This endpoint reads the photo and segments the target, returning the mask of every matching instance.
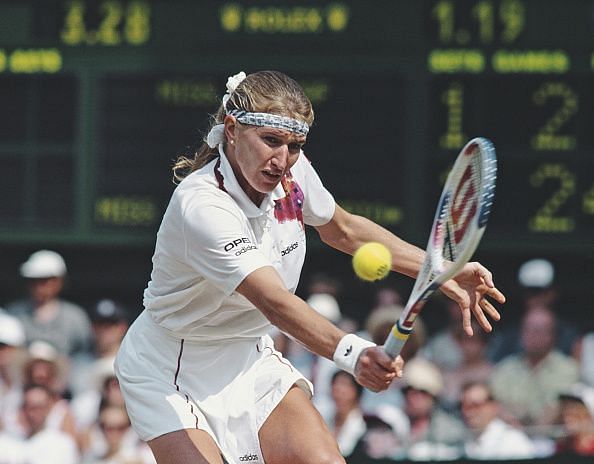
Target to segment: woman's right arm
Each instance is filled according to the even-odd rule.
[[[337,347],[346,334],[318,313],[299,297],[288,291],[277,272],[270,265],[258,269],[247,276],[238,287],[237,291],[249,300],[276,326],[281,330],[291,335],[311,351],[326,358],[336,360],[336,355],[343,355],[348,356],[348,346],[344,353],[336,353]],[[390,357],[379,347],[370,347],[362,350],[356,362],[354,374],[358,382],[370,389],[376,391],[385,390],[396,375],[401,376],[402,364],[401,358],[394,360]]]

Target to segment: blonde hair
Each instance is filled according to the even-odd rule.
[[[224,108],[222,103],[218,110],[211,118],[211,124],[206,133],[216,125],[222,124],[228,111],[238,109],[253,112],[269,113],[289,117],[306,122],[310,127],[314,119],[314,114],[311,102],[297,82],[283,73],[276,71],[261,71],[248,75],[237,87],[230,96]],[[206,164],[218,155],[218,147],[210,148],[204,139],[202,144],[193,156],[181,155],[176,161],[172,169],[174,182],[178,182],[188,175]]]

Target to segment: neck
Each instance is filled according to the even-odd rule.
[[[531,368],[535,368],[539,366],[545,358],[549,355],[550,351],[549,352],[543,353],[534,354],[530,354],[526,356],[526,360],[528,364]]]
[[[348,416],[352,411],[356,409],[356,406],[351,406],[353,407],[344,408],[340,410],[337,410],[335,416],[335,425],[342,425]]]
[[[35,303],[35,319],[41,322],[46,322],[54,318],[58,312],[59,307],[56,299],[52,299],[41,303]]]
[[[424,436],[429,428],[430,422],[430,418],[424,416],[422,417],[418,417],[411,420],[411,435],[414,437],[419,437]]]

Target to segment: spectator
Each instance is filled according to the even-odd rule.
[[[96,457],[101,456],[106,452],[104,436],[97,430],[97,425],[100,421],[100,414],[103,409],[108,407],[125,408],[124,400],[117,377],[115,375],[113,361],[104,360],[103,364],[98,365],[99,369],[94,374],[98,386],[96,391],[97,395],[91,395],[92,391],[86,392],[73,400],[72,406],[79,432],[79,446],[83,451]],[[132,431],[129,432],[134,438],[134,443],[139,440],[138,436]]]
[[[494,398],[488,385],[483,382],[469,382],[462,387],[461,399],[460,403],[462,416],[470,434],[464,445],[465,454],[469,459],[484,460],[502,460],[535,458],[535,452],[534,445],[528,436],[522,431],[504,422],[499,416],[500,406]]]
[[[79,457],[76,443],[71,436],[59,430],[46,426],[47,418],[54,405],[53,392],[43,385],[30,385],[24,388],[22,409],[26,432],[25,450],[27,457],[26,464],[79,464]]]
[[[580,374],[580,379],[585,383],[594,388],[594,332],[588,332],[581,335],[574,345],[573,356],[579,364]]]
[[[26,456],[24,443],[18,439],[5,432],[0,427],[0,464],[28,464],[25,462]]]
[[[335,404],[335,413],[328,425],[336,439],[342,455],[348,457],[353,451],[357,443],[366,431],[366,427],[362,411],[360,407],[360,400],[363,389],[361,385],[357,383],[352,375],[344,371],[336,371],[332,377],[331,384],[332,398]]]
[[[566,435],[557,442],[557,453],[581,456],[587,456],[594,457],[594,388],[581,383],[576,383],[559,395],[560,401],[560,416]]]
[[[65,385],[67,361],[50,345],[40,340],[31,344],[28,351],[28,359],[23,367],[23,384],[40,386],[46,389],[50,396],[49,409],[44,415],[44,428],[55,430],[68,434],[75,439],[78,437],[73,415],[71,411],[69,402],[65,396]],[[22,437],[28,436],[27,425],[18,417],[16,421],[7,422],[6,426],[12,432]],[[24,401],[21,396],[19,403]]]
[[[446,310],[448,318],[446,326],[429,337],[421,352],[422,356],[437,365],[443,371],[453,370],[458,368],[462,362],[462,354],[460,346],[458,342],[460,337],[464,335],[462,324],[462,313],[456,304],[449,304],[449,301],[443,301]]]
[[[89,378],[89,385],[93,386],[76,395],[71,402],[71,406],[77,427],[81,430],[86,430],[94,424],[98,419],[100,404],[105,403],[120,406],[123,404],[123,399],[119,390],[119,385],[115,376],[114,365],[114,358],[104,358],[93,363],[93,370],[87,374]]]
[[[488,382],[494,366],[486,357],[486,352],[489,334],[481,330],[475,320],[471,322],[474,334],[471,338],[460,329],[456,335],[456,341],[459,350],[462,356],[460,364],[456,368],[450,369],[443,369],[442,373],[444,380],[444,389],[441,396],[441,404],[447,409],[451,411],[455,410],[458,406],[463,385],[470,382]]]
[[[154,457],[146,444],[141,441],[132,429],[125,407],[121,405],[114,405],[107,403],[102,403],[98,419],[97,426],[93,428],[91,435],[92,436],[91,445],[85,455],[84,460],[85,464],[144,464],[155,463]]]
[[[54,346],[61,353],[68,356],[89,350],[91,340],[91,328],[89,319],[85,311],[80,307],[59,297],[63,289],[66,272],[66,266],[62,257],[57,252],[46,250],[41,250],[34,253],[20,267],[21,276],[26,280],[29,296],[24,299],[12,303],[7,306],[7,311],[21,320],[24,327],[27,344],[37,340],[42,340]]]
[[[385,409],[380,408],[376,414],[364,416],[366,426],[366,430],[364,434],[357,443],[353,452],[349,457],[349,461],[356,462],[366,462],[372,459],[405,459],[407,450],[405,441],[410,432],[408,419],[404,413],[399,409]]]
[[[523,314],[531,308],[544,306],[556,311],[560,295],[555,283],[555,268],[550,261],[543,259],[532,259],[522,264],[519,268],[517,278],[521,293],[521,313]],[[498,362],[507,356],[520,353],[522,350],[519,324],[510,324],[508,319],[508,325],[494,332],[489,344],[488,355],[493,362]],[[555,327],[556,334],[555,339],[556,348],[566,355],[570,355],[574,344],[578,336],[578,331],[574,324],[557,315]]]
[[[375,303],[374,308],[394,305],[399,306],[403,306],[404,302],[401,294],[394,286],[390,285],[384,285],[379,287],[375,293]]]
[[[97,385],[95,381],[95,372],[102,369],[102,364],[112,364],[125,334],[129,326],[128,313],[127,309],[120,303],[111,299],[101,299],[91,308],[90,317],[92,322],[93,344],[93,350],[73,357],[71,364],[70,386],[76,396],[86,391],[93,390],[97,391]]]
[[[531,307],[524,315],[521,325],[521,340],[522,352],[508,357],[496,364],[492,376],[492,384],[494,395],[502,404],[509,420],[514,419],[524,426],[550,426],[555,422],[557,411],[557,401],[559,393],[578,380],[578,366],[574,359],[565,355],[555,348],[555,336],[556,320],[555,315],[549,307],[541,305]]]
[[[24,331],[20,322],[15,318],[0,311],[0,424],[14,422],[17,420],[22,389],[21,374],[21,359],[22,350],[25,340]]]
[[[442,409],[439,405],[439,398],[443,390],[443,379],[438,366],[418,356],[407,362],[404,372],[404,406],[403,410],[410,424],[408,437],[403,437],[403,441],[408,446],[407,457],[414,460],[448,460],[458,458],[461,454],[461,450],[465,436],[465,426],[458,418]],[[380,408],[383,415],[391,414],[398,407],[385,405]],[[394,430],[403,429],[394,425]]]
[[[444,411],[439,405],[439,398],[443,391],[443,379],[437,366],[421,358],[417,357],[409,361],[404,373],[405,389],[404,387],[405,403],[404,410],[410,421],[410,440],[409,457],[416,460],[449,459],[459,456],[460,448],[464,438],[464,426],[456,417]]]

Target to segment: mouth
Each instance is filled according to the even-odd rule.
[[[262,173],[264,177],[272,182],[277,182],[281,180],[283,174],[282,172],[278,172],[262,171]]]

